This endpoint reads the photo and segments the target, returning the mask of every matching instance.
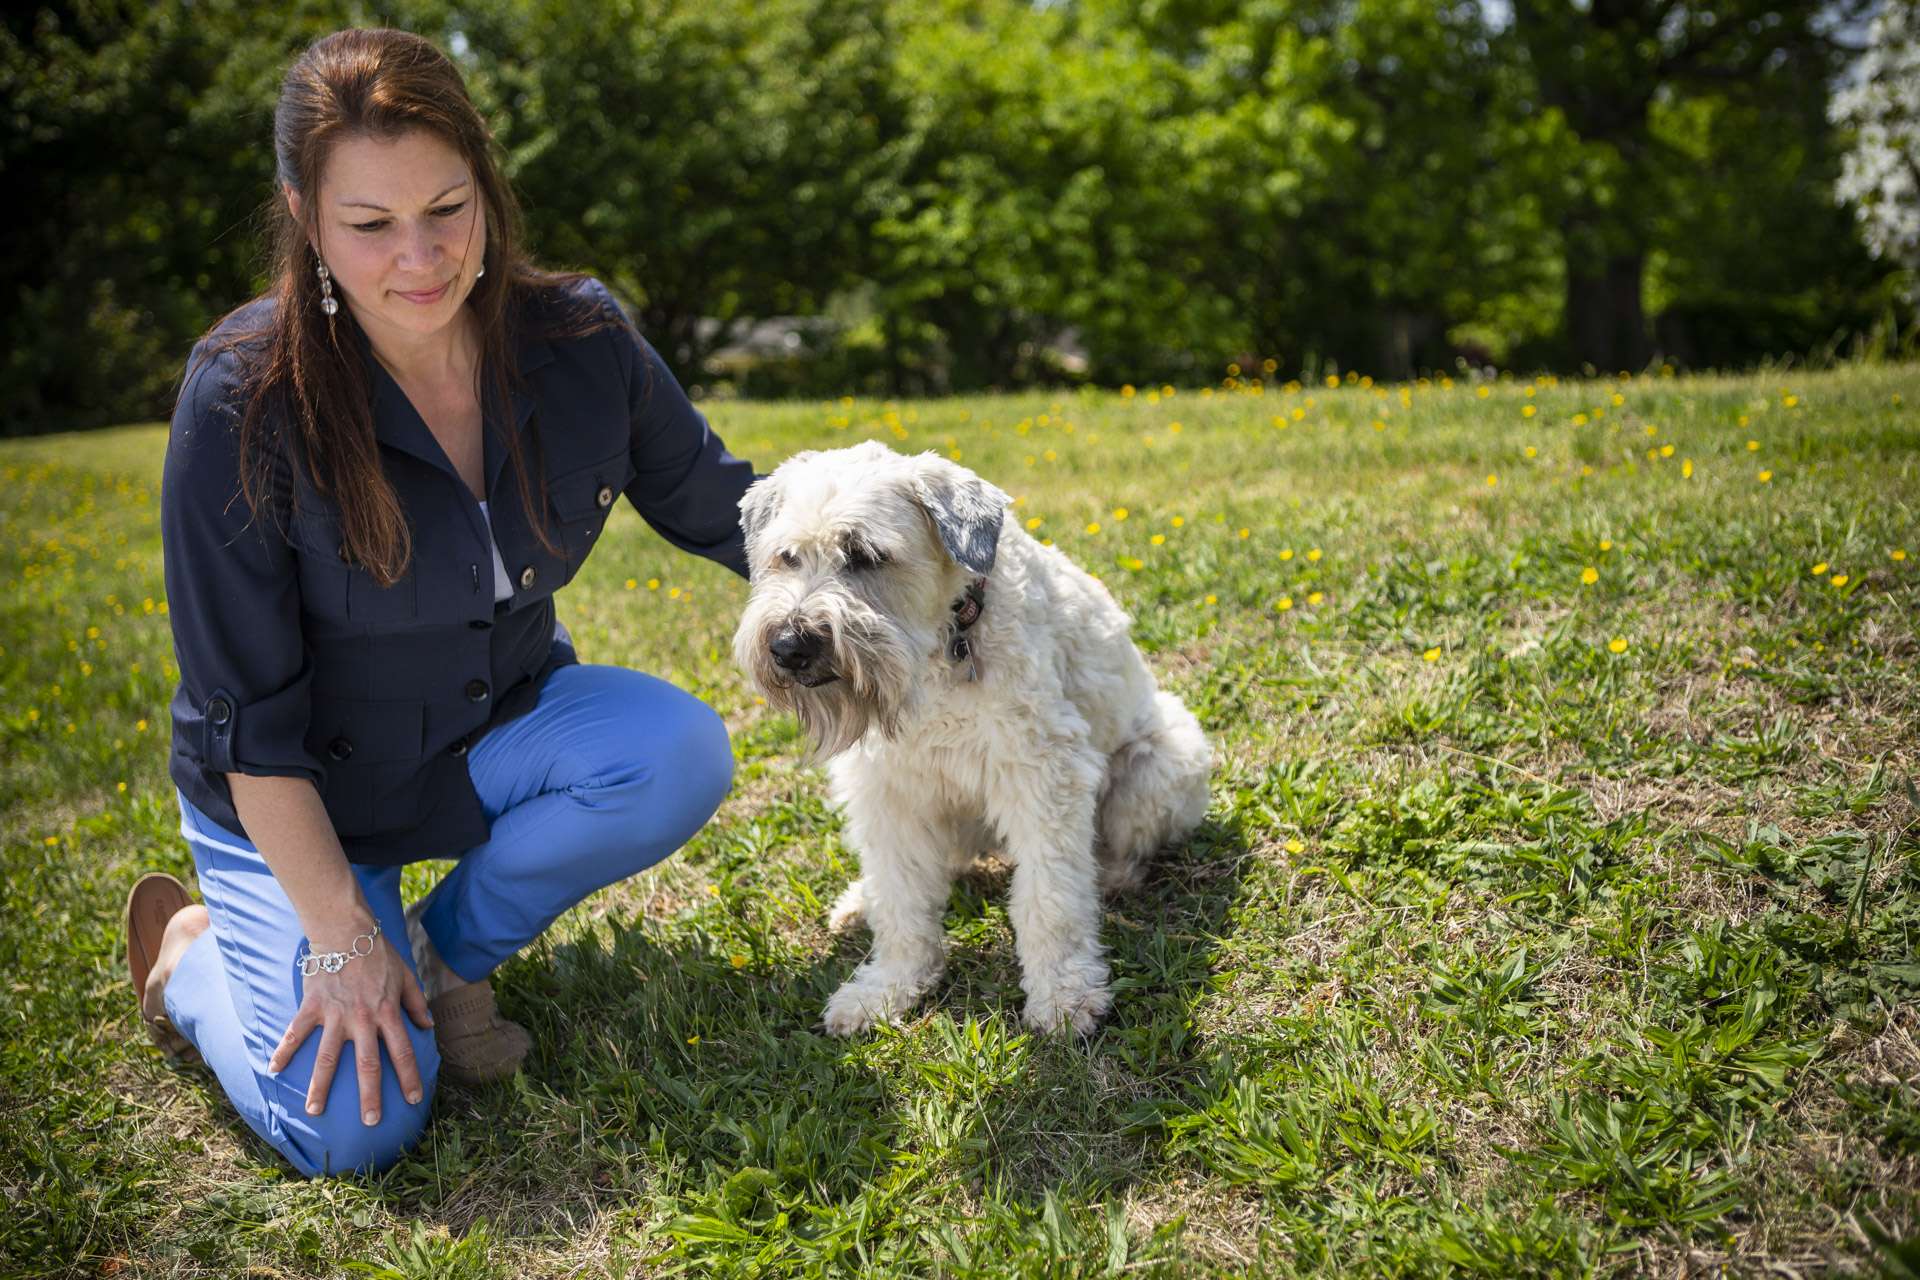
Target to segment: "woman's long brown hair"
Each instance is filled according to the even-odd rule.
[[[278,501],[289,493],[287,466],[303,467],[314,488],[339,506],[345,554],[384,586],[405,574],[411,555],[411,535],[402,506],[382,467],[374,431],[372,391],[357,325],[345,304],[331,318],[322,312],[316,255],[320,176],[332,145],[349,137],[388,139],[424,128],[456,150],[472,172],[487,225],[484,271],[465,302],[478,321],[482,402],[493,413],[510,412],[510,392],[517,379],[512,328],[535,293],[559,299],[581,275],[542,271],[524,254],[518,205],[496,162],[489,133],[453,63],[431,42],[404,31],[349,29],[316,40],[288,69],[273,117],[277,183],[300,196],[300,217],[279,188],[268,204],[271,300],[257,327],[212,334],[204,357],[232,349],[242,368],[238,445],[241,493],[256,518],[266,506],[277,521],[287,518]],[[517,432],[504,432],[529,526],[553,550],[539,494],[543,480],[531,474]],[[560,311],[558,336],[585,333],[619,321],[584,306]]]

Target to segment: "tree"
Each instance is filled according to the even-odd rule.
[[[1845,156],[1836,194],[1854,207],[1865,239],[1875,256],[1898,265],[1906,273],[1905,292],[1910,301],[1920,302],[1920,7],[1908,0],[1891,0],[1871,24],[1868,47],[1855,71],[1855,79],[1833,99],[1832,118],[1854,134]]]
[[[1758,103],[1799,86],[1827,84],[1846,51],[1832,33],[1859,17],[1872,0],[1840,0],[1824,5],[1775,3],[1771,0],[1722,0],[1687,5],[1680,0],[1513,0],[1513,33],[1531,70],[1540,101],[1562,115],[1577,141],[1558,214],[1565,268],[1564,333],[1570,357],[1604,369],[1639,367],[1652,355],[1642,296],[1661,200],[1672,185],[1677,155],[1661,145],[1654,128],[1656,104],[1680,94],[1715,94]]]

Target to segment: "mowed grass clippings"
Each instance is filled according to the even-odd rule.
[[[1000,870],[982,869],[951,896],[951,971],[925,1009],[899,1029],[841,1042],[816,1030],[821,1005],[866,950],[822,922],[856,865],[791,722],[760,704],[727,656],[745,584],[665,545],[626,509],[560,607],[585,659],[655,671],[716,704],[734,731],[738,780],[715,822],[662,868],[590,899],[496,976],[503,1006],[538,1042],[520,1078],[479,1092],[443,1086],[423,1145],[383,1178],[301,1182],[233,1117],[205,1071],[167,1067],[144,1039],[122,974],[121,901],[141,871],[191,872],[164,766],[172,669],[155,513],[164,431],[140,428],[0,446],[5,895],[0,944],[0,1268],[10,1274],[505,1276],[645,1275],[1792,1274],[1893,1265],[1920,1227],[1920,871],[1917,828],[1920,369],[1866,367],[1787,376],[1283,387],[1232,375],[1217,388],[911,402],[710,406],[717,429],[765,470],[792,451],[874,439],[954,456],[1016,496],[1011,517],[1103,577],[1163,680],[1195,708],[1220,751],[1204,829],[1104,919],[1118,994],[1113,1018],[1087,1042],[1026,1034]]]

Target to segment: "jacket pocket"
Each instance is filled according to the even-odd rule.
[[[551,478],[548,483],[549,501],[555,515],[568,565],[567,576],[570,580],[599,538],[606,521],[628,478],[628,457],[624,451],[589,466],[573,469]]]
[[[367,836],[389,824],[380,822],[381,797],[413,790],[423,753],[425,706],[419,701],[374,702],[315,697],[307,744],[324,763],[327,777],[322,799],[341,837]]]
[[[350,559],[341,526],[332,515],[305,512],[292,520],[289,537],[298,558],[303,605],[308,613],[324,618],[378,626],[412,621],[418,613],[417,553],[402,577],[391,587],[380,587],[369,574]]]

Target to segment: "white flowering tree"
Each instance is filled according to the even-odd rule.
[[[1833,98],[1830,118],[1853,131],[1853,142],[1844,159],[1836,194],[1855,208],[1865,240],[1876,256],[1899,265],[1907,274],[1907,296],[1920,301],[1920,5],[1910,0],[1889,0],[1871,23],[1868,47],[1856,69],[1856,78]]]

